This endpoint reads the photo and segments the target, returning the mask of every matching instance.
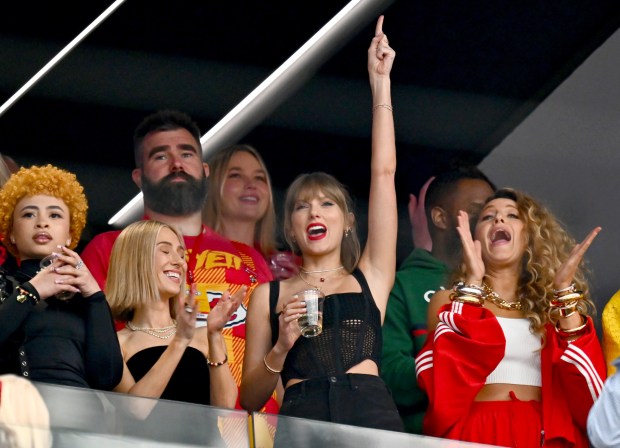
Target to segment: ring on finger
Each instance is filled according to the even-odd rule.
[[[186,304],[184,310],[188,313],[192,313],[193,311],[193,307],[189,306],[191,305]]]
[[[76,269],[79,270],[84,266],[84,262],[81,260],[79,260],[75,266]]]

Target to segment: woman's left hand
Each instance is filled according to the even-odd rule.
[[[375,36],[372,40],[368,52],[368,69],[371,79],[374,77],[389,76],[395,56],[395,52],[389,45],[387,37],[383,32],[382,28],[384,17],[380,16],[377,22],[375,32]]]
[[[85,264],[76,252],[63,246],[52,266],[55,273],[62,275],[69,276],[68,278],[57,280],[57,283],[71,286],[77,289],[84,298],[89,297],[97,292],[101,290],[97,282],[94,278]]]
[[[246,295],[248,287],[244,285],[235,294],[231,295],[229,291],[225,291],[215,306],[211,310],[208,316],[207,322],[207,326],[209,333],[220,332],[224,327],[234,313],[239,307]]]
[[[601,227],[597,227],[593,229],[581,243],[575,245],[568,258],[559,268],[556,273],[554,281],[554,289],[559,290],[564,289],[570,286],[572,282],[576,271],[585,253],[588,249],[595,238],[601,232]]]

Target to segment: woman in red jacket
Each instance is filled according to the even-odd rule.
[[[429,394],[429,408],[424,421],[425,433],[432,436],[512,447],[587,447],[586,422],[588,411],[599,394],[603,383],[605,364],[590,314],[593,308],[580,264],[585,252],[601,228],[594,228],[582,243],[575,245],[552,215],[531,197],[510,189],[501,189],[491,197],[481,211],[472,238],[467,213],[460,211],[458,229],[463,245],[463,268],[453,290],[439,292],[433,296],[429,309],[429,329],[434,328],[416,361],[416,374],[420,385]]]

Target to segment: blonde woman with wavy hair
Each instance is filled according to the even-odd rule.
[[[265,257],[276,251],[275,230],[275,212],[271,180],[265,163],[258,151],[250,145],[240,144],[228,147],[217,152],[209,161],[209,188],[203,214],[205,224],[224,236],[252,247],[256,246]]]
[[[185,249],[182,234],[172,226],[154,220],[144,220],[129,225],[118,237],[112,250],[106,287],[109,302],[114,316],[127,320],[126,327],[117,333],[123,354],[124,364],[123,376],[115,391],[146,397],[161,398],[207,405],[234,408],[237,397],[237,387],[227,363],[226,347],[221,332],[232,313],[237,309],[245,290],[232,296],[226,292],[210,313],[207,327],[196,328],[196,306],[193,293],[185,293],[186,268]]]
[[[582,264],[583,256],[601,229],[597,226],[579,245],[572,239],[548,210],[533,198],[520,192],[505,187],[489,198],[477,218],[473,235],[467,213],[459,212],[457,229],[463,245],[463,263],[453,290],[437,292],[431,299],[428,318],[431,333],[416,360],[416,373],[419,383],[429,396],[429,407],[424,422],[424,432],[431,436],[504,446],[589,447],[585,428],[588,411],[600,393],[605,375],[605,365],[591,315],[594,311]]]
[[[209,179],[209,190],[203,211],[203,222],[224,237],[232,241],[237,245],[244,245],[259,252],[265,260],[253,260],[258,264],[259,270],[271,271],[273,278],[284,279],[296,274],[298,267],[294,256],[289,252],[278,251],[276,239],[276,218],[271,180],[266,165],[259,152],[252,146],[245,144],[237,144],[218,151],[209,161],[210,172]]]

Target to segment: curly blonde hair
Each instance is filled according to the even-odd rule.
[[[510,188],[503,188],[487,199],[486,204],[495,199],[508,199],[515,202],[520,216],[523,221],[526,248],[521,263],[521,269],[518,287],[517,296],[521,298],[522,307],[525,317],[529,319],[531,331],[541,335],[545,334],[545,323],[555,323],[550,314],[550,302],[553,298],[554,280],[557,271],[568,258],[576,242],[547,208],[532,197],[526,194]],[[577,311],[587,316],[595,313],[594,303],[589,299],[589,287],[586,278],[587,273],[583,261],[577,269],[573,280],[577,289],[583,291],[585,299],[578,302]],[[461,268],[460,276],[464,278],[464,264]]]
[[[4,245],[14,256],[19,257],[18,249],[10,240],[9,236],[12,230],[14,209],[19,201],[23,198],[38,195],[49,195],[63,200],[69,209],[70,215],[70,230],[71,242],[68,247],[72,249],[76,247],[79,242],[86,223],[88,204],[83,188],[74,174],[49,164],[45,166],[33,166],[29,168],[22,168],[12,175],[0,191],[0,233]]]

